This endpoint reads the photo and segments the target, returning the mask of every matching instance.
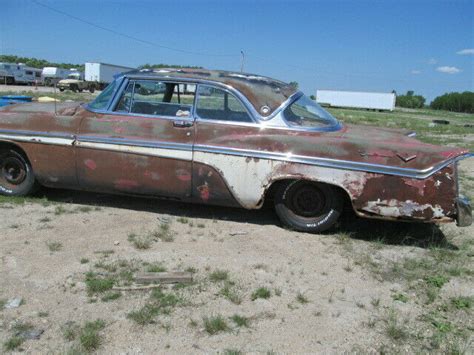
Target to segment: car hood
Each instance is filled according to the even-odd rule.
[[[63,79],[58,82],[58,84],[67,84],[78,83],[82,81],[83,80],[73,79]]]

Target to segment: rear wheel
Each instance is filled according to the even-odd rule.
[[[343,206],[343,199],[340,192],[330,185],[320,183],[297,180],[281,186],[276,193],[275,204],[275,208],[276,212],[283,224],[290,228],[298,231],[315,233],[322,232],[332,227],[337,221],[341,214]]]
[[[36,181],[30,164],[24,156],[15,150],[4,150],[0,152],[0,194],[12,196],[24,196],[33,192],[36,188]]]

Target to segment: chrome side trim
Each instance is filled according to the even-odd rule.
[[[37,132],[33,131],[5,130],[0,130],[0,139],[4,139],[13,141],[39,143],[44,144],[55,145],[68,146],[72,146],[75,140],[75,136],[73,135],[61,133]]]
[[[474,154],[469,154],[450,159],[439,164],[422,170],[418,169],[402,168],[383,165],[332,159],[328,158],[310,157],[305,156],[271,152],[248,150],[232,148],[225,148],[203,145],[194,145],[194,151],[196,151],[219,154],[250,157],[257,158],[312,165],[339,169],[377,173],[388,175],[392,175],[419,179],[423,179],[427,178],[438,171],[454,162],[461,160],[470,156],[474,156]]]
[[[467,158],[474,157],[474,153],[468,153],[445,161],[425,169],[416,169],[404,168],[375,164],[317,157],[312,157],[282,153],[203,145],[197,145],[156,141],[135,140],[94,136],[75,136],[67,134],[58,133],[23,131],[14,131],[0,130],[0,138],[16,141],[32,142],[44,144],[65,145],[69,146],[75,144],[82,147],[132,152],[136,147],[135,152],[139,153],[180,159],[191,160],[193,151],[236,156],[249,157],[310,165],[340,169],[375,173],[420,179],[425,179],[445,167],[451,164]],[[163,151],[177,151],[187,153],[168,153]],[[160,150],[158,153],[153,150]]]
[[[153,148],[166,149],[170,149],[184,151],[192,151],[193,144],[177,143],[158,141],[134,140],[119,138],[100,137],[94,136],[77,136],[77,143],[94,143],[116,145],[138,147]]]

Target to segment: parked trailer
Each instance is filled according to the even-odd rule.
[[[45,85],[49,86],[53,86],[53,85],[58,83],[61,80],[67,78],[69,74],[71,74],[74,70],[55,67],[44,67],[42,71],[42,75],[44,79]]]
[[[359,108],[393,111],[395,107],[396,95],[393,93],[367,92],[344,91],[328,90],[316,90],[316,101],[320,104],[336,107]]]
[[[28,67],[23,64],[11,63],[0,63],[0,83],[5,84],[11,85],[16,84],[25,84],[29,85],[40,84],[42,83],[41,71],[40,69]]]
[[[107,85],[114,80],[114,77],[119,74],[125,72],[132,70],[133,68],[103,63],[99,63],[87,62],[85,65],[85,80],[91,82],[96,82],[99,89],[103,89]]]

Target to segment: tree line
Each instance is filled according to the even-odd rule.
[[[60,68],[69,69],[74,68],[80,71],[85,71],[85,64],[61,63],[51,62],[47,60],[28,57],[22,57],[14,55],[0,55],[0,62],[15,63],[22,63],[30,67],[41,69],[45,67],[56,67]],[[166,68],[184,68],[203,69],[203,67],[197,66],[186,66],[170,64],[147,64],[149,63],[138,66],[138,69]]]
[[[474,92],[465,91],[461,93],[457,92],[447,93],[443,95],[436,97],[431,103],[430,107],[434,109],[468,113],[474,113]]]
[[[437,110],[442,110],[466,113],[474,113],[474,92],[466,91],[461,93],[457,92],[447,93],[437,97],[430,103],[430,108]],[[409,90],[405,95],[397,95],[396,100],[396,107],[415,108],[424,108],[426,100],[422,95],[415,95],[414,91]]]
[[[74,68],[81,71],[84,71],[85,65],[68,63],[59,63],[51,62],[47,60],[27,57],[22,57],[14,55],[0,55],[0,62],[17,63],[22,63],[30,67],[41,69],[45,67],[56,67],[60,68],[69,69]]]

